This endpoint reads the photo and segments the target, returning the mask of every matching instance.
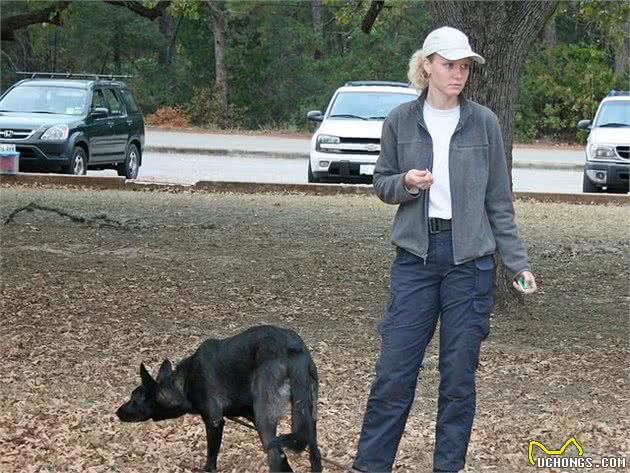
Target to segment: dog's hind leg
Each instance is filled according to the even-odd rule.
[[[267,453],[270,472],[293,472],[281,447],[270,447],[272,441],[276,438],[278,422],[282,412],[282,407],[287,404],[288,400],[283,394],[288,392],[286,373],[286,367],[272,363],[258,369],[252,380],[252,391],[254,399],[254,405],[255,425],[264,448]]]
[[[293,471],[288,462],[287,456],[280,447],[267,448],[268,446],[276,436],[278,419],[268,418],[265,418],[263,414],[261,417],[256,417],[257,424],[256,425],[260,439],[267,454],[270,471],[274,473],[278,472],[291,472]]]
[[[312,417],[311,429],[309,441],[309,456],[312,472],[317,473],[322,471],[321,458],[321,453],[318,445],[317,436],[318,401],[319,393],[319,381],[316,367],[313,361],[309,359],[310,388],[312,404],[311,419]]]

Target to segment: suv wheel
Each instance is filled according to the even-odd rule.
[[[87,159],[85,151],[82,147],[78,146],[73,149],[72,157],[69,164],[65,166],[64,170],[63,170],[65,174],[78,175],[86,175],[87,169]]]
[[[593,193],[602,192],[602,188],[597,186],[590,180],[586,174],[586,172],[584,172],[583,177],[583,192],[589,193]]]
[[[138,174],[139,168],[140,157],[138,149],[135,144],[130,144],[127,149],[125,162],[117,165],[117,172],[119,176],[123,176],[127,179],[136,179]]]
[[[308,172],[308,182],[311,183],[319,183],[320,181],[320,179],[316,178],[313,174],[311,164],[309,159]]]

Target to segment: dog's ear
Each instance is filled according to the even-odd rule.
[[[157,381],[163,381],[169,379],[173,374],[173,369],[170,361],[171,360],[165,359],[160,367],[157,377]]]
[[[151,376],[143,363],[141,363],[140,368],[140,376],[142,381],[142,385],[146,387],[151,387],[155,385],[155,381]]]

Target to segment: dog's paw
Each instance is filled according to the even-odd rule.
[[[217,470],[216,465],[206,464],[201,471],[202,472],[217,472]]]

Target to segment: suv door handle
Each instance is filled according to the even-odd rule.
[[[129,119],[127,119],[127,123],[128,125],[132,125],[133,124],[133,120]]]
[[[107,123],[109,127],[113,127],[114,126],[114,122],[112,121],[108,121]]]

